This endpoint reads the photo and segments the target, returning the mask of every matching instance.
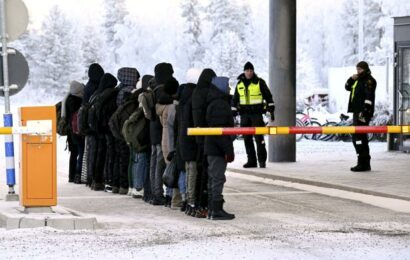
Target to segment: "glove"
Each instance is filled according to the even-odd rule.
[[[173,151],[171,153],[170,151],[166,159],[169,161],[173,161],[172,160],[174,157],[176,153],[177,152]]]
[[[366,123],[366,119],[363,112],[360,112],[358,116],[358,120],[363,123]]]
[[[239,114],[237,109],[233,107],[232,110],[232,115],[234,118],[238,116]]]
[[[235,157],[235,156],[236,155],[232,154],[227,155],[229,154],[225,155],[225,161],[228,163],[230,163],[234,161]]]
[[[366,103],[364,107],[363,114],[364,117],[369,118],[371,117],[371,105]]]
[[[271,121],[274,121],[275,119],[275,114],[274,116],[275,112],[275,107],[274,105],[270,105],[269,107],[268,105],[267,111],[270,113]]]

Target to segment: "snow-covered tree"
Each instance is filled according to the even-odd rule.
[[[120,57],[118,53],[118,49],[123,45],[121,38],[116,35],[119,30],[123,30],[126,16],[127,17],[128,13],[125,0],[104,0],[104,11],[105,9],[104,17],[104,21],[102,26],[105,33],[106,41],[106,60],[108,64],[112,67],[111,69],[115,68],[115,65],[119,64],[120,60]]]
[[[90,64],[94,63],[98,63],[103,64],[104,62],[103,58],[105,56],[102,52],[103,40],[100,33],[98,33],[98,29],[94,26],[89,25],[84,28],[83,35],[81,39],[82,41],[81,45],[83,57],[82,56],[83,62],[82,62],[84,74],[83,80],[84,79],[88,78],[86,72]]]
[[[73,80],[81,79],[83,73],[81,61],[82,54],[79,40],[71,22],[63,12],[56,6],[51,8],[49,13],[42,23],[40,38],[36,47],[38,51],[36,55],[37,64],[38,78],[33,79],[33,84],[42,89],[45,94],[59,97],[63,97],[67,91],[69,82]]]
[[[187,46],[187,56],[190,68],[195,67],[200,65],[202,61],[204,53],[204,50],[200,39],[202,34],[200,9],[201,7],[198,0],[183,0],[181,4],[182,16],[185,20],[185,26],[184,35]]]

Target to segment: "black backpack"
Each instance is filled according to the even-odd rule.
[[[67,122],[66,118],[62,118],[61,115],[62,106],[62,102],[60,101],[55,105],[56,109],[57,128],[57,133],[61,136],[67,136],[69,132],[69,122]]]
[[[81,106],[78,113],[78,126],[80,134],[84,136],[91,134],[93,132],[90,128],[88,124],[88,113],[91,106],[96,96],[95,94],[93,95],[92,95],[89,101]]]

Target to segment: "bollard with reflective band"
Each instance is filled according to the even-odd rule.
[[[278,135],[301,134],[360,134],[373,133],[378,134],[382,133],[399,134],[409,134],[409,126],[356,126],[312,127],[248,127],[240,128],[242,127],[230,128],[188,128],[188,136],[225,135]]]
[[[12,133],[9,132],[11,127],[13,126],[13,119],[12,114],[4,114],[4,118],[3,116],[4,122],[5,130],[4,134],[6,134],[5,139],[5,145],[6,167],[6,174],[7,184],[9,187],[13,187],[16,183],[15,178],[15,166],[14,149],[14,145]],[[14,190],[10,192],[14,194]]]

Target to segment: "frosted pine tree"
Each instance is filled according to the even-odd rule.
[[[41,39],[37,48],[39,51],[37,68],[39,76],[33,84],[42,89],[45,95],[54,96],[61,99],[67,91],[69,82],[73,80],[80,80],[83,73],[81,63],[81,58],[82,54],[80,50],[80,44],[72,24],[65,15],[56,5],[50,9],[49,15],[44,20],[41,27]]]
[[[84,28],[83,35],[81,39],[82,40],[81,44],[82,48],[82,58],[83,62],[82,63],[84,75],[83,78],[84,82],[88,77],[86,72],[90,64],[95,63],[100,63],[102,66],[104,62],[103,56],[104,56],[102,48],[104,42],[102,38],[98,32],[98,30],[95,26],[89,25]]]
[[[102,26],[105,36],[105,41],[106,59],[106,63],[110,65],[112,69],[120,63],[120,57],[118,53],[118,49],[122,46],[123,42],[122,43],[121,37],[118,37],[117,32],[124,26],[125,18],[128,14],[125,0],[104,0],[104,7],[105,11],[104,16],[104,21]]]
[[[204,53],[204,50],[200,39],[202,34],[201,24],[200,7],[198,0],[183,0],[181,4],[182,16],[185,20],[185,24],[184,37],[186,37],[187,46],[188,46],[187,52],[188,60],[190,68],[199,66],[202,61]]]

